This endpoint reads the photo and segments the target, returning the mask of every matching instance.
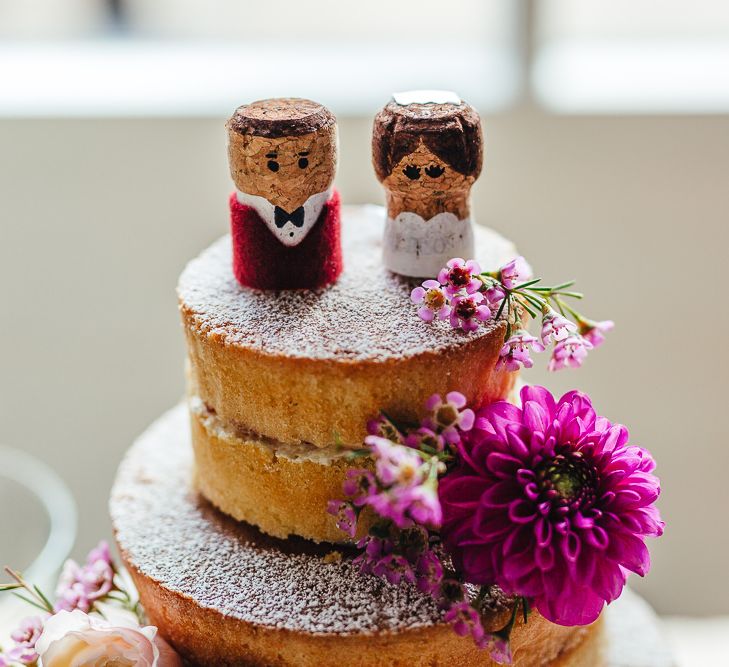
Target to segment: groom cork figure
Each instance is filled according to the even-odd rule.
[[[337,279],[342,269],[339,196],[332,186],[337,162],[337,132],[335,116],[323,106],[311,100],[285,98],[258,101],[238,108],[227,123],[230,172],[236,188],[230,199],[234,275],[242,286],[276,290],[303,288],[314,289],[328,285]]]

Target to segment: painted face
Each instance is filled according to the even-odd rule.
[[[461,195],[467,193],[474,181],[473,177],[468,177],[456,171],[435,155],[421,142],[415,151],[405,156],[394,168],[389,176],[384,180],[383,185],[392,193],[411,200],[434,198],[447,198],[453,195]]]
[[[336,166],[336,137],[329,129],[299,136],[272,138],[230,132],[228,150],[232,178],[238,190],[245,193],[263,197],[273,204],[289,212],[293,212],[311,196],[327,190],[333,182]]]

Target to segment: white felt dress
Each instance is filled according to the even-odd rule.
[[[402,212],[395,219],[387,218],[383,242],[383,257],[385,266],[392,271],[405,276],[424,278],[434,278],[451,258],[460,257],[467,260],[474,258],[474,236],[470,219],[459,220],[455,214],[448,212],[442,212],[427,220],[417,214],[410,212]]]

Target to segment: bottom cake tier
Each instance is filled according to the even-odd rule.
[[[277,540],[222,514],[195,492],[192,483],[194,472],[187,410],[179,405],[156,422],[132,447],[121,466],[112,493],[110,509],[120,553],[137,586],[149,620],[191,665],[412,666],[494,665],[486,651],[478,650],[470,639],[458,637],[442,619],[442,613],[431,598],[409,585],[393,586],[376,577],[360,574],[340,547],[317,544],[300,539]],[[573,628],[556,626],[532,611],[526,624],[519,620],[511,636],[515,666],[601,667],[602,659],[602,624]],[[484,623],[490,631],[503,626],[510,613],[510,600],[496,594],[489,602],[490,612]]]

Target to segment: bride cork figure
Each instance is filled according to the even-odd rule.
[[[483,159],[483,138],[479,116],[475,110],[453,93],[442,91],[414,91],[395,94],[390,102],[375,117],[372,142],[374,170],[386,193],[387,216],[383,245],[384,264],[389,270],[408,277],[422,278],[434,276],[453,257],[469,258],[474,256],[474,240],[470,214],[470,191],[481,170]]]

